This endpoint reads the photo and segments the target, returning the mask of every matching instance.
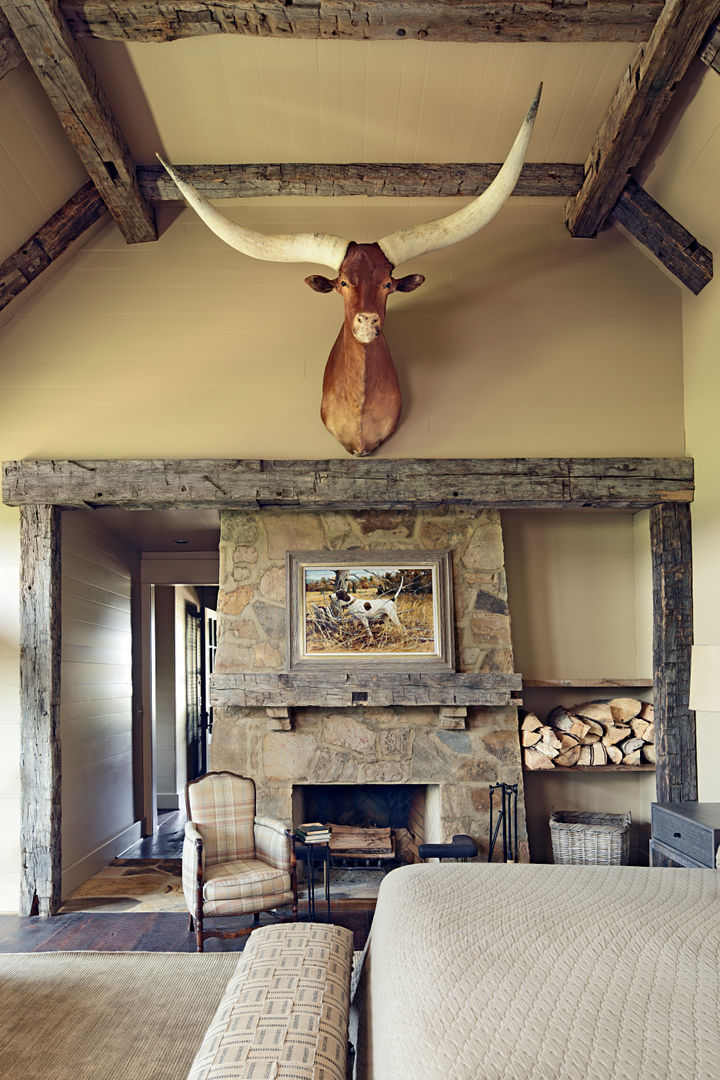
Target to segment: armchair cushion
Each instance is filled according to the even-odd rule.
[[[249,913],[292,902],[293,894],[290,874],[270,866],[260,860],[249,859],[216,864],[206,868],[203,890],[203,909],[206,916]]]

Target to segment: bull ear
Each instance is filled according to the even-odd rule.
[[[326,293],[334,290],[334,283],[324,276],[320,275],[312,275],[304,279],[310,288],[319,293]]]
[[[424,275],[418,274],[411,274],[396,280],[396,290],[402,292],[410,292],[414,290],[424,283],[425,279]]]

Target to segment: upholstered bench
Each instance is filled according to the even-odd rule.
[[[186,1080],[346,1080],[350,981],[354,940],[349,930],[328,924],[294,923],[261,927],[253,931],[193,1063]]]

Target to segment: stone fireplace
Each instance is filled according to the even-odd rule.
[[[425,794],[413,820],[423,821],[424,841],[448,842],[454,833],[467,833],[477,841],[482,858],[487,853],[489,784],[501,781],[523,785],[515,705],[472,705],[454,727],[433,706],[353,705],[346,707],[301,707],[292,709],[292,724],[278,719],[280,711],[232,703],[225,694],[216,712],[209,767],[231,769],[256,779],[259,811],[292,823],[306,817],[307,792],[314,787],[335,786],[351,793],[353,787],[387,786],[388,791],[407,785]],[[513,673],[513,661],[500,519],[498,511],[446,507],[412,512],[337,511],[312,513],[280,509],[222,512],[220,549],[219,639],[216,678],[242,673],[280,673],[286,670],[286,552],[291,551],[408,551],[449,549],[452,554],[456,660],[458,673]],[[523,805],[519,813],[521,843],[525,837]]]

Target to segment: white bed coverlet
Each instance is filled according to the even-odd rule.
[[[714,870],[433,863],[396,869],[382,882],[357,996],[360,1021],[357,1076],[362,1080],[674,1080],[720,1080],[720,875]]]

